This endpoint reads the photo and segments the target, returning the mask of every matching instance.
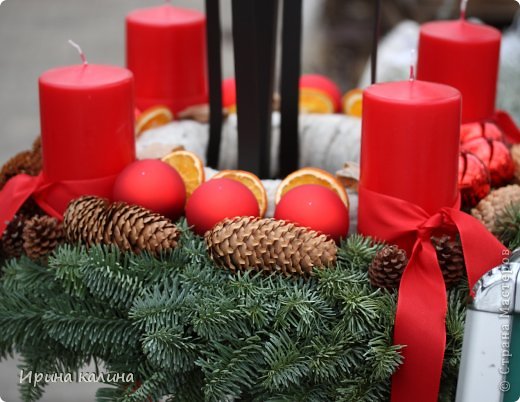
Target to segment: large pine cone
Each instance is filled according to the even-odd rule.
[[[408,259],[405,250],[399,248],[395,245],[386,246],[377,253],[369,267],[368,273],[371,284],[376,287],[388,289],[394,289],[399,287],[400,281],[403,273],[408,263]]]
[[[57,219],[47,216],[35,216],[27,221],[23,230],[23,248],[28,257],[35,260],[45,257],[49,254],[60,244],[64,241],[64,235],[61,223]]]
[[[235,272],[249,270],[260,271],[268,273],[281,272],[286,275],[311,275],[314,267],[326,267],[332,265],[336,259],[337,247],[333,241],[314,231],[281,220],[246,217],[239,217],[232,219],[225,219],[204,235],[211,259],[220,266],[225,267]]]
[[[120,202],[109,205],[107,201],[101,198],[90,196],[75,200],[70,203],[64,216],[64,223],[65,235],[68,242],[75,243],[79,242],[87,245],[102,244],[114,244],[124,251],[140,252],[145,251],[156,254],[176,247],[180,233],[176,226],[167,218],[141,207]]]
[[[498,218],[505,210],[508,207],[512,204],[520,203],[520,185],[510,185],[492,191],[489,195],[479,202],[477,206],[471,210],[472,215],[483,223],[490,232],[496,234],[496,223]]]
[[[465,270],[465,264],[462,246],[459,240],[453,240],[449,235],[444,235],[440,237],[432,237],[431,240],[432,244],[436,250],[439,265],[442,271],[445,282],[447,288],[450,288],[458,283],[463,278]]]
[[[21,256],[23,252],[23,240],[22,236],[25,224],[27,218],[22,215],[16,215],[9,223],[6,228],[2,236],[1,241],[2,250],[5,256],[9,258],[16,258]]]

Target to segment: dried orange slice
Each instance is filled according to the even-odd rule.
[[[212,177],[215,178],[226,178],[237,181],[245,185],[254,195],[258,202],[259,206],[260,216],[263,217],[266,212],[268,203],[266,190],[261,181],[256,175],[250,172],[239,170],[223,170]]]
[[[144,111],[137,117],[136,122],[136,136],[140,136],[143,132],[152,128],[161,126],[167,124],[173,120],[173,115],[169,108],[165,106],[154,106]]]
[[[171,166],[176,169],[181,176],[185,184],[187,198],[189,198],[196,188],[205,181],[205,175],[203,162],[197,155],[192,152],[183,150],[179,150],[173,152],[162,158],[162,161],[167,163]]]
[[[325,93],[319,90],[314,89],[310,88],[301,88],[300,91],[299,103],[300,109],[303,113],[327,114],[334,113],[334,105],[332,99]]]
[[[348,208],[349,204],[349,200],[345,189],[341,182],[332,174],[321,169],[310,167],[306,167],[296,171],[287,176],[280,184],[277,190],[275,200],[276,204],[278,204],[282,197],[290,190],[301,185],[312,184],[321,185],[334,191]]]
[[[343,112],[347,115],[355,117],[362,117],[362,109],[363,89],[354,89],[347,92],[344,96],[342,101],[343,107]]]

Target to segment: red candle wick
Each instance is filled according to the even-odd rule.
[[[460,13],[460,18],[461,20],[465,20],[466,19],[466,15],[468,0],[461,0]]]
[[[416,77],[415,76],[415,49],[412,49],[410,53],[410,74],[409,79],[410,81],[414,81]]]
[[[73,41],[69,39],[68,41],[70,45],[74,47],[78,52],[81,58],[82,62],[84,66],[88,65],[88,62],[84,53],[79,45]]]

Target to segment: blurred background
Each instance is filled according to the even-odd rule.
[[[124,16],[135,8],[157,5],[161,1],[132,0],[5,0],[0,6],[0,165],[16,153],[29,147],[39,133],[39,120],[37,79],[42,72],[52,67],[79,63],[78,54],[66,41],[72,39],[81,45],[91,63],[125,65]],[[373,26],[373,2],[365,0],[304,0],[303,72],[324,74],[338,83],[343,91],[368,83],[367,63],[371,49],[371,38]],[[406,77],[407,69],[402,67],[409,61],[409,52],[416,44],[419,23],[435,19],[455,18],[459,12],[459,0],[383,0],[381,36],[391,33],[382,43],[378,79],[385,80]],[[520,122],[520,27],[513,22],[519,6],[515,0],[469,0],[468,15],[479,19],[504,31],[498,104],[512,112]],[[42,401],[69,401],[74,397],[75,402],[92,401],[97,385],[88,384],[52,385]],[[0,362],[0,399],[8,402],[19,401],[17,386],[19,379],[16,359]],[[223,9],[224,77],[233,76],[233,61],[231,33],[230,0],[221,0]],[[173,5],[203,9],[203,0],[172,0]]]

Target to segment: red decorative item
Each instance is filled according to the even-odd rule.
[[[113,197],[114,201],[122,201],[132,204],[138,205],[163,215],[174,220],[178,218],[182,215],[184,208],[186,196],[185,184],[177,171],[167,164],[158,160],[142,160],[133,163],[123,170],[116,180]]]
[[[349,213],[348,209],[336,193],[329,189],[323,186],[311,184],[296,187],[287,192],[282,198],[276,207],[274,218],[292,222],[302,226],[311,228],[328,236],[337,242],[348,234],[349,226]]]
[[[313,74],[310,74],[301,76],[299,84],[300,88],[307,88],[317,90],[322,92],[328,96],[333,103],[335,112],[341,111],[341,92],[338,87],[333,81],[326,77],[321,75]]]
[[[225,178],[210,180],[202,184],[196,189],[188,200],[186,207],[186,214],[187,222],[197,234],[202,235],[207,231],[211,229],[219,222],[226,218],[232,218],[240,216],[259,216],[259,205],[253,193],[244,185],[237,181]]]
[[[236,82],[235,78],[226,78],[222,83],[222,102],[224,108],[229,108],[236,107]]]
[[[503,142],[494,140],[490,140],[483,138],[477,138],[462,145],[463,150],[470,152],[477,156],[488,168],[490,175],[492,187],[500,187],[509,183],[514,177],[515,167],[510,152]]]
[[[499,141],[503,141],[503,136],[502,131],[498,128],[496,124],[489,122],[483,123],[469,123],[461,125],[461,130],[460,139],[462,144],[478,138],[482,138]]]
[[[477,205],[478,202],[490,193],[491,188],[489,171],[483,162],[476,156],[466,151],[462,151],[459,160],[459,174],[458,179],[461,196],[462,205],[466,208],[471,208]]]
[[[200,12],[193,10],[177,8],[169,4],[165,4],[157,7],[135,10],[128,15],[126,20],[127,34],[127,66],[135,74],[136,88],[136,104],[139,109],[144,110],[157,105],[167,105],[173,113],[177,113],[191,106],[207,103],[208,90],[207,86],[206,57],[205,16]]]
[[[421,27],[419,44],[417,74],[417,79],[445,84],[458,89],[462,94],[463,101],[462,108],[462,123],[485,121],[493,116],[495,109],[495,104],[501,37],[500,31],[492,27],[481,24],[471,23],[462,18],[455,21],[438,21],[425,24]]]

